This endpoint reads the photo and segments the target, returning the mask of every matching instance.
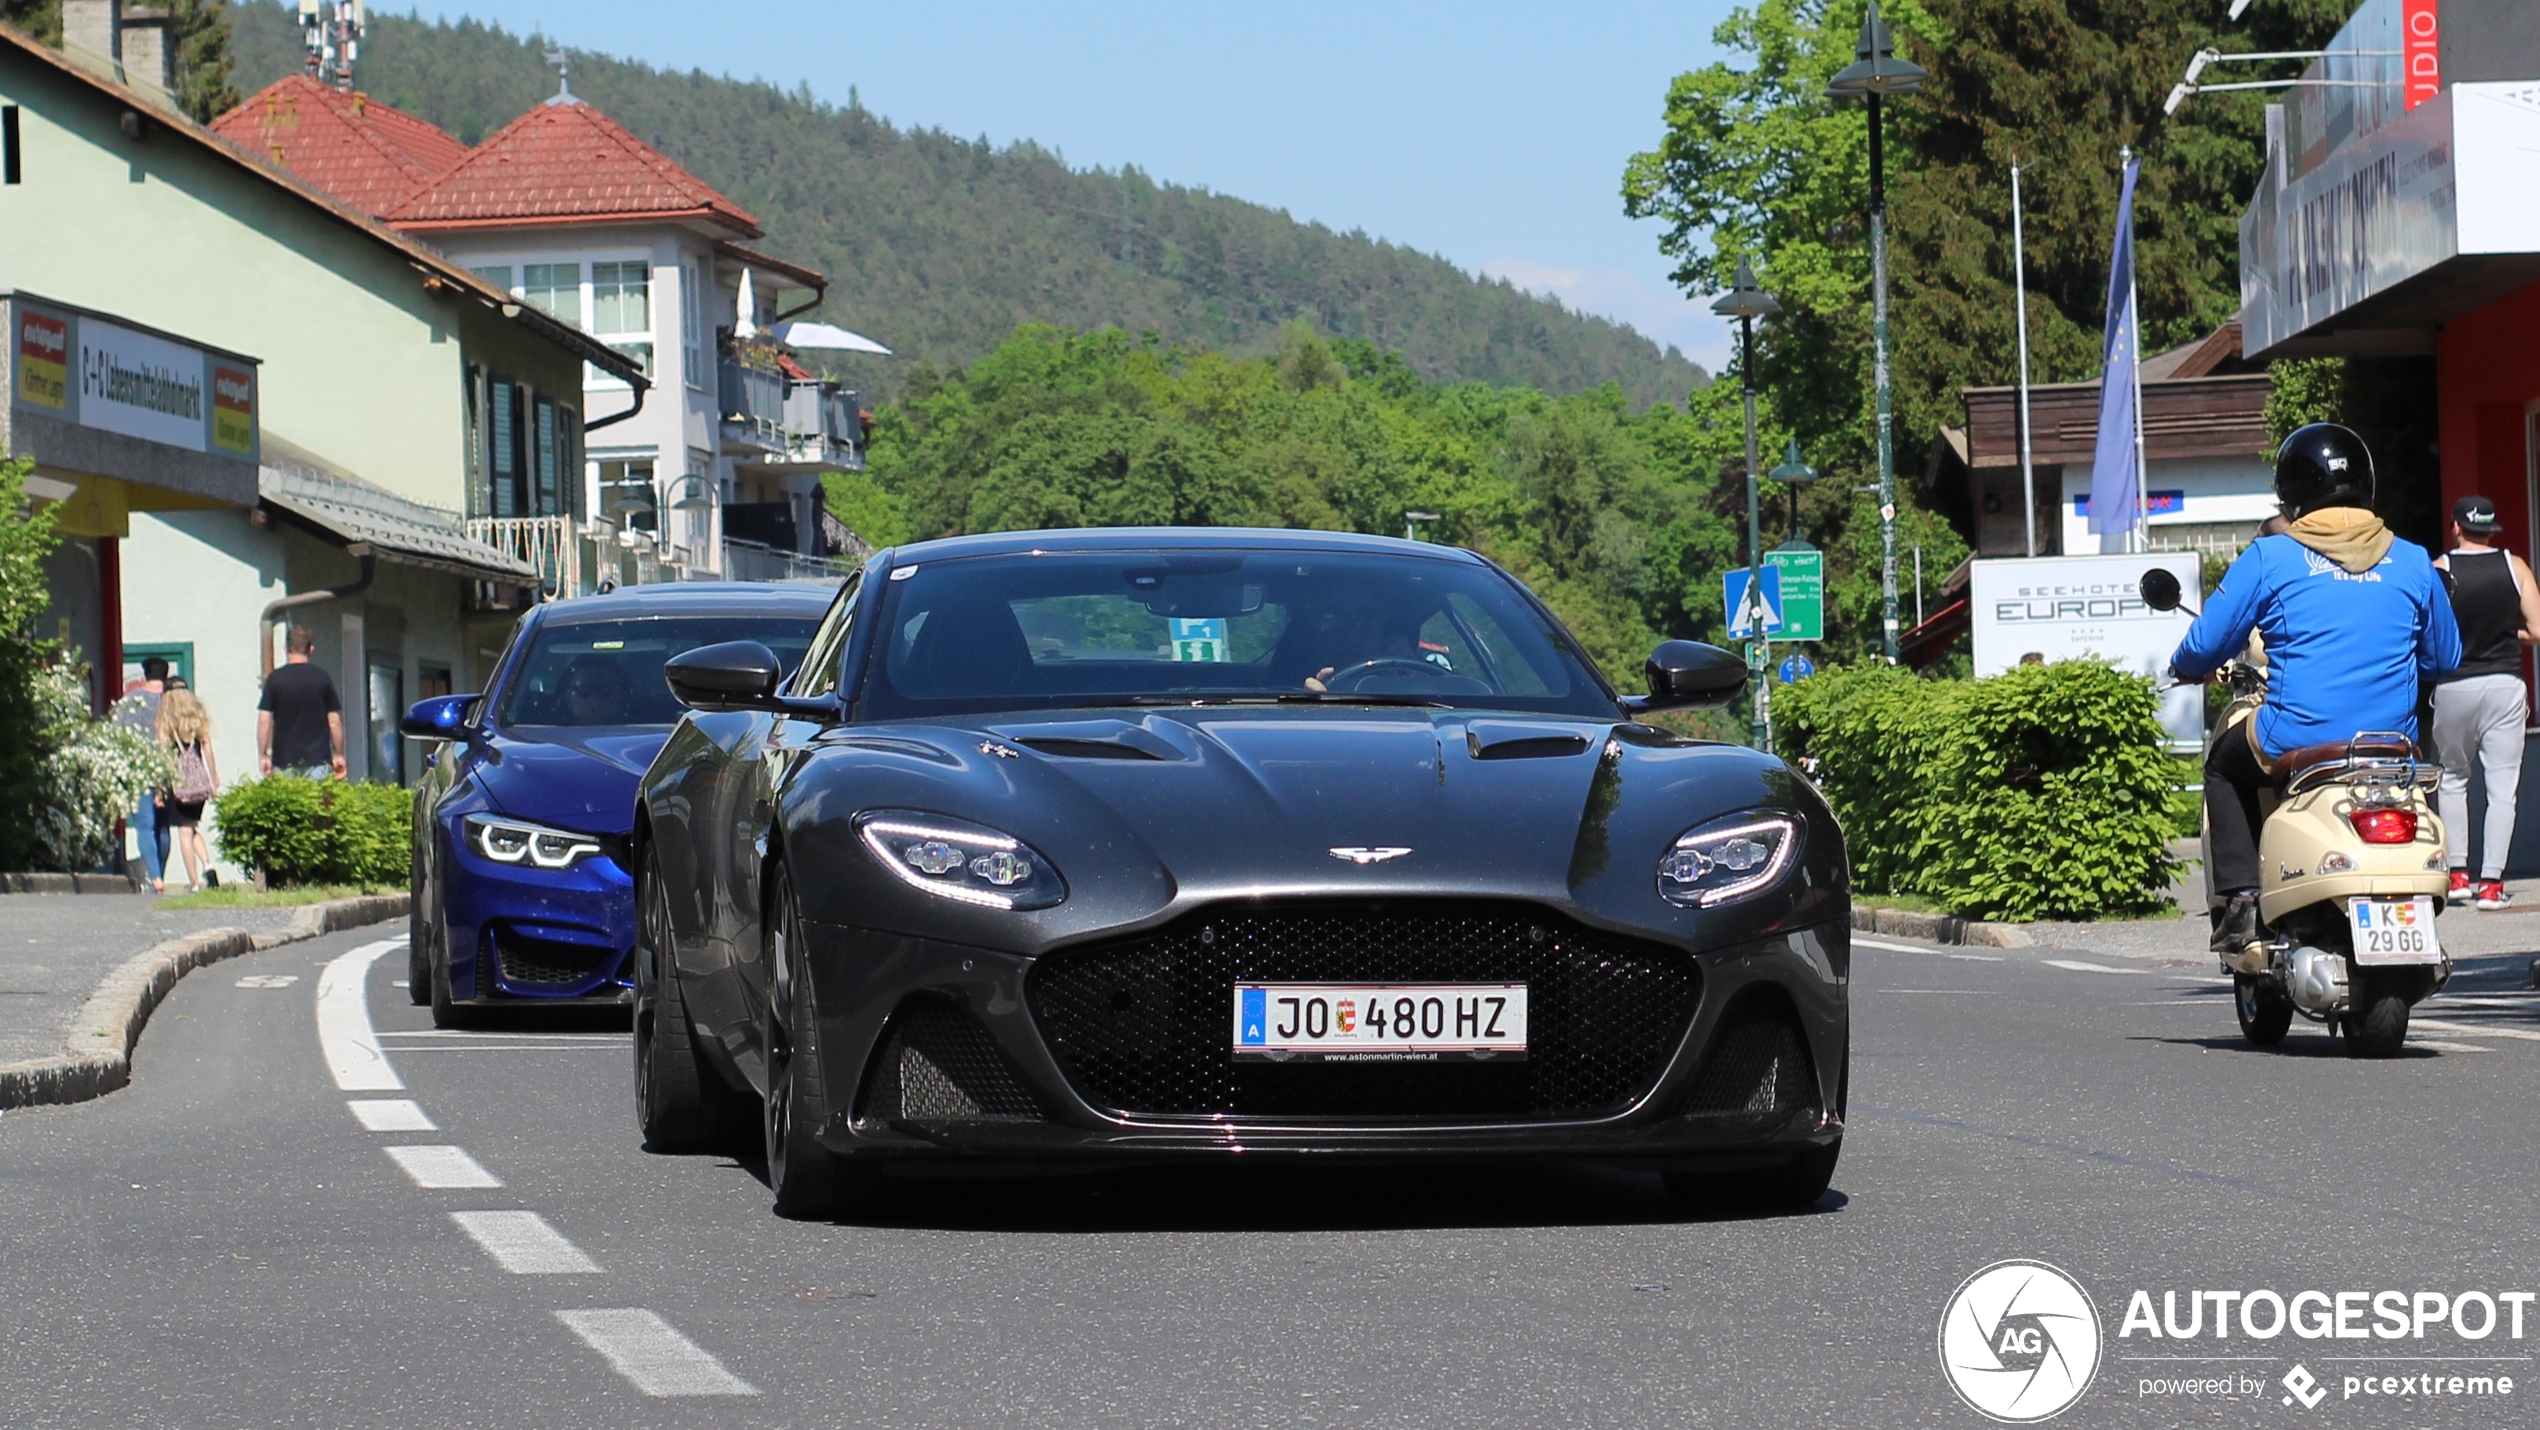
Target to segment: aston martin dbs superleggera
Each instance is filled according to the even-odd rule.
[[[1849,893],[1841,833],[1814,788],[1773,757],[1644,724],[1649,711],[1729,700],[1746,679],[1735,655],[1668,641],[1648,661],[1649,695],[1618,696],[1544,604],[1487,559],[1440,545],[1313,532],[1119,529],[952,538],[881,551],[838,597],[796,670],[750,641],[689,651],[664,669],[689,710],[639,787],[631,847],[636,871],[635,1080],[642,1131],[659,1151],[724,1147],[754,1127],[780,1213],[847,1211],[917,1163],[1212,1157],[1578,1158],[1654,1169],[1685,1200],[1795,1207],[1823,1195],[1839,1154],[1846,1094]]]

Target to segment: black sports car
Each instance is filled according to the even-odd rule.
[[[670,685],[691,708],[641,783],[632,837],[639,906],[634,1038],[640,1125],[657,1150],[722,1146],[756,1117],[779,1212],[826,1215],[872,1195],[886,1163],[1263,1155],[1585,1158],[1658,1169],[1684,1199],[1803,1206],[1824,1193],[1839,1151],[1846,1091],[1849,893],[1841,831],[1812,786],[1770,755],[1667,733],[1637,715],[1732,698],[1746,673],[1727,651],[1671,640],[1649,660],[1650,695],[1616,695],[1547,608],[1487,559],[1436,545],[1314,532],[1120,529],[953,538],[880,552],[836,600],[798,670],[748,641],[699,649],[667,663]]]

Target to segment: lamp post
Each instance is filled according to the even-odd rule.
[[[1770,479],[1784,484],[1790,488],[1790,503],[1791,533],[1788,545],[1795,547],[1800,543],[1800,519],[1798,507],[1798,486],[1815,480],[1822,474],[1803,460],[1796,437],[1790,438],[1784,462],[1767,474]]]
[[[1436,522],[1441,518],[1439,513],[1415,510],[1404,512],[1406,527],[1405,540],[1419,540],[1419,527],[1423,524]]]
[[[1866,97],[1869,113],[1870,198],[1869,211],[1873,272],[1873,330],[1875,413],[1881,523],[1882,618],[1884,654],[1891,665],[1899,659],[1899,628],[1894,461],[1888,347],[1888,293],[1883,176],[1882,100],[1887,96],[1917,92],[1927,72],[1895,55],[1889,33],[1880,19],[1876,0],[1871,0],[1856,47],[1856,61],[1830,80],[1827,93],[1834,98]]]
[[[1751,346],[1755,319],[1779,314],[1778,302],[1762,291],[1748,263],[1741,258],[1736,267],[1731,290],[1712,304],[1713,313],[1738,320],[1740,328],[1740,367],[1744,414],[1745,462],[1750,558],[1745,604],[1749,633],[1748,662],[1753,693],[1751,736],[1755,748],[1770,752],[1769,684],[1765,677],[1768,655],[1761,584],[1760,510],[1754,354]]]

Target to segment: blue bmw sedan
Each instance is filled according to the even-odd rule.
[[[404,734],[438,742],[414,808],[409,986],[415,1003],[430,1003],[437,1027],[463,1026],[473,1009],[508,1002],[618,1002],[628,983],[627,955],[636,940],[635,900],[626,855],[636,785],[683,712],[661,674],[665,659],[697,647],[744,639],[766,645],[789,668],[799,662],[835,591],[818,585],[683,583],[651,585],[536,606],[520,620],[485,692],[426,699],[406,712]]]

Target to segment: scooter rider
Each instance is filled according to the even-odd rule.
[[[2419,681],[2457,666],[2461,637],[2441,578],[2424,548],[2396,537],[2370,508],[2376,491],[2372,459],[2362,439],[2343,426],[2321,423],[2299,428],[2279,448],[2273,490],[2292,527],[2282,536],[2260,536],[2233,562],[2172,659],[2173,675],[2201,683],[2244,647],[2253,628],[2263,637],[2269,668],[2268,695],[2251,720],[2211,742],[2204,770],[2210,887],[2227,897],[2210,945],[2218,952],[2233,952],[2258,938],[2260,792],[2277,784],[2275,762],[2289,751],[2370,731],[2396,731],[2415,739]]]

